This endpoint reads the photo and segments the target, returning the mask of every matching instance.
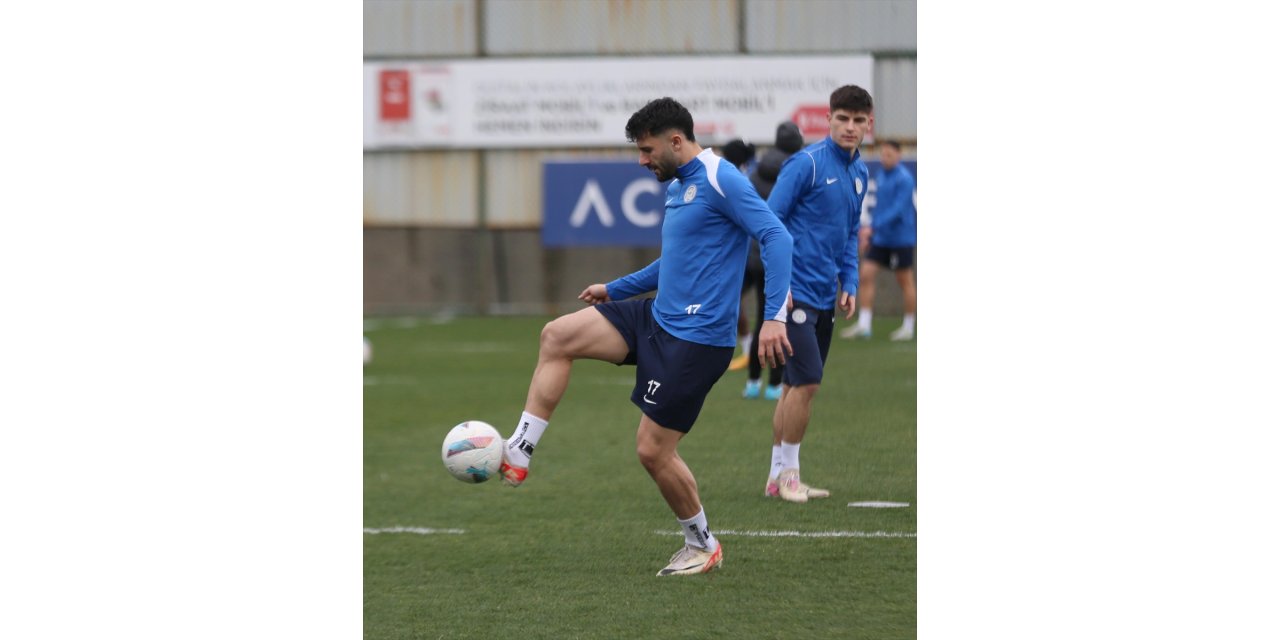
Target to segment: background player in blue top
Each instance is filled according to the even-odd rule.
[[[765,494],[798,503],[830,496],[828,491],[809,487],[800,480],[799,449],[809,421],[811,404],[818,391],[834,328],[834,305],[844,311],[846,319],[852,317],[858,284],[857,233],[862,200],[868,184],[868,171],[860,156],[859,147],[873,123],[871,96],[862,88],[847,84],[831,94],[828,115],[830,136],[787,158],[767,202],[794,237],[791,289],[793,304],[787,330],[795,354],[788,361],[783,378],[783,391],[773,418],[773,452]]]
[[[875,177],[874,205],[869,213],[869,224],[859,232],[868,240],[859,293],[859,313],[857,323],[840,334],[844,337],[870,338],[877,277],[880,267],[891,269],[903,293],[904,318],[902,326],[890,334],[890,341],[908,341],[913,339],[916,308],[916,291],[913,271],[916,237],[915,181],[910,172],[900,161],[902,153],[900,144],[892,140],[883,140],[877,144],[882,167]]]
[[[672,180],[667,189],[661,256],[646,268],[608,283],[589,285],[578,297],[593,307],[557,318],[543,328],[538,359],[521,419],[506,445],[502,467],[504,483],[516,487],[526,479],[531,455],[567,387],[573,359],[587,358],[637,366],[632,400],[643,412],[637,432],[637,455],[679,521],[687,543],[657,575],[684,575],[709,572],[721,563],[723,550],[709,529],[693,475],[676,451],[677,444],[692,426],[711,387],[725,371],[734,351],[742,281],[750,237],[759,240],[767,269],[766,310],[772,320],[760,332],[760,353],[769,363],[783,362],[790,351],[785,322],[786,293],[790,276],[792,239],[743,174],[694,140],[692,115],[672,98],[660,98],[639,109],[626,124],[626,135],[639,148],[639,163],[653,171],[659,181]],[[625,300],[657,289],[656,298]]]

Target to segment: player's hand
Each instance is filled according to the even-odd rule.
[[[793,355],[793,349],[788,340],[786,326],[784,322],[773,320],[765,320],[760,328],[758,355],[762,361],[767,362],[772,369],[785,364],[787,356]]]
[[[604,302],[608,302],[609,298],[606,285],[604,284],[592,284],[585,289],[577,298],[589,305],[595,305]]]
[[[838,303],[839,309],[845,312],[845,316],[846,320],[851,319],[855,310],[856,295],[852,295],[845,291],[841,291]]]
[[[859,228],[858,237],[859,253],[866,253],[872,233],[872,228],[869,226]]]

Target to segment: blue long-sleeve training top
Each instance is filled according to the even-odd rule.
[[[872,233],[871,243],[880,247],[893,248],[912,247],[916,246],[916,212],[913,196],[915,189],[915,182],[909,170],[900,162],[891,170],[882,170],[877,173],[875,203],[870,212]]]
[[[791,291],[794,301],[818,309],[831,309],[835,307],[838,284],[852,295],[856,295],[858,283],[857,237],[861,207],[868,183],[868,170],[857,149],[851,153],[842,149],[829,137],[806,147],[786,160],[768,200],[769,206],[783,222],[794,239]]]
[[[610,299],[620,300],[657,289],[657,295],[652,308],[655,319],[668,333],[681,339],[711,346],[731,347],[737,344],[737,321],[750,237],[760,242],[765,270],[766,318],[786,321],[785,305],[792,264],[792,237],[742,173],[707,148],[679,169],[667,189],[661,256],[643,269],[606,284]]]

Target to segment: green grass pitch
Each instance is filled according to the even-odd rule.
[[[460,318],[441,323],[424,320],[369,319],[365,331],[374,348],[373,362],[364,367],[364,627],[366,639],[431,638],[914,638],[916,622],[916,344],[888,342],[897,318],[878,318],[873,340],[856,342],[835,337],[800,459],[805,480],[833,491],[830,499],[796,505],[762,497],[769,462],[773,401],[741,399],[746,371],[729,371],[716,385],[680,452],[696,476],[709,523],[725,547],[724,565],[709,575],[661,578],[654,575],[683,543],[673,516],[634,455],[634,439],[640,411],[628,401],[635,368],[588,361],[575,363],[570,386],[538,447],[527,483],[513,491],[495,480],[474,486],[449,477],[438,457],[443,437],[452,426],[467,419],[484,420],[508,436],[522,409],[544,318]],[[759,537],[721,532],[888,532],[902,537]],[[368,533],[396,526],[466,530],[461,534]],[[905,501],[909,508],[848,508],[853,501]]]

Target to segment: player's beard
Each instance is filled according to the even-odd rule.
[[[674,154],[670,154],[660,158],[655,158],[653,162],[654,172],[656,177],[659,182],[665,182],[674,177],[677,167],[677,163]]]

